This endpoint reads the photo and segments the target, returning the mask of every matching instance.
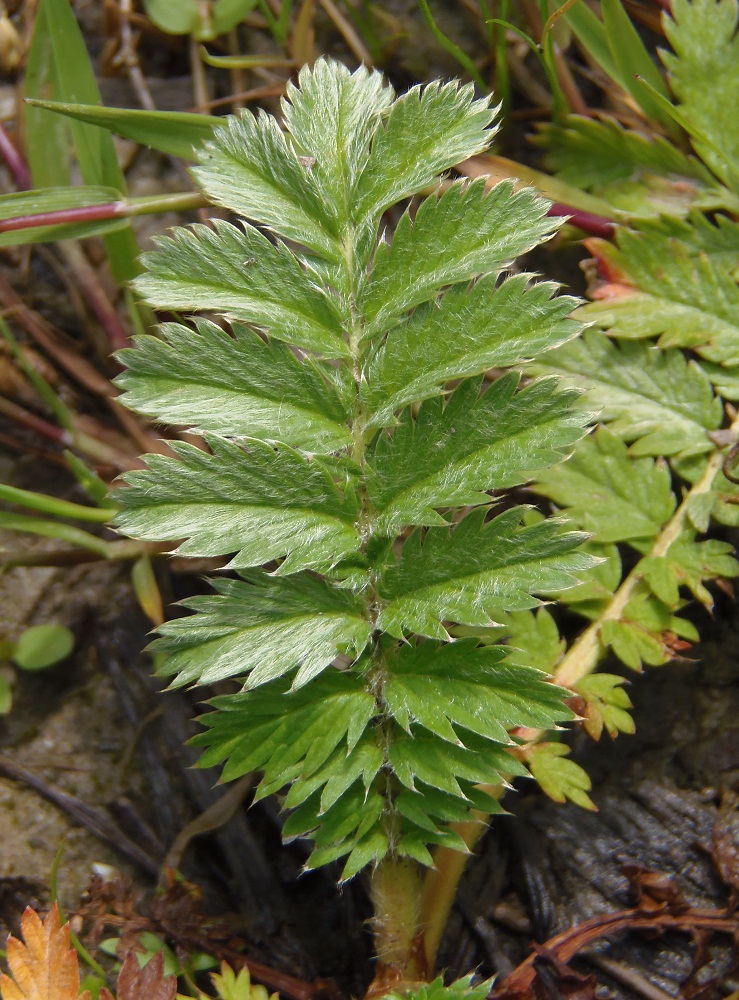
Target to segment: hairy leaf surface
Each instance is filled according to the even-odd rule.
[[[263,572],[254,572],[239,580],[213,580],[212,585],[218,594],[187,599],[182,604],[197,614],[165,623],[159,630],[160,636],[151,645],[152,650],[168,654],[161,673],[176,676],[173,683],[178,686],[190,683],[211,683],[231,677],[241,677],[250,688],[273,680],[299,667],[293,683],[297,688],[326,668],[341,650],[359,654],[369,638],[369,625],[362,617],[360,603],[350,592],[336,588],[307,574],[297,574],[283,578],[274,578]]]
[[[381,434],[375,445],[368,482],[369,495],[377,513],[378,531],[390,531],[407,524],[435,524],[444,523],[434,508],[481,504],[490,498],[482,491],[506,488],[526,481],[532,472],[558,461],[582,435],[588,415],[572,408],[578,394],[557,392],[555,380],[541,380],[516,393],[518,378],[513,373],[500,378],[478,396],[478,380],[469,379],[450,395],[445,406],[438,397],[423,404],[415,417],[406,408],[391,436]]]
[[[587,390],[583,402],[593,408],[602,407],[600,418],[609,425],[611,431],[629,442],[634,442],[630,450],[633,455],[683,455],[700,454],[713,450],[705,432],[719,427],[722,417],[721,403],[714,395],[709,380],[697,364],[687,361],[680,351],[658,351],[638,342],[625,342],[618,346],[596,332],[590,331],[577,341],[566,345],[530,367],[536,374],[560,374],[565,386],[574,386]]]
[[[494,621],[495,609],[519,610],[534,607],[539,603],[534,594],[543,594],[576,585],[578,571],[592,564],[591,558],[574,551],[585,537],[577,532],[565,532],[556,521],[546,521],[530,527],[521,527],[521,509],[512,508],[484,524],[485,510],[470,513],[451,531],[445,528],[430,528],[424,540],[418,530],[406,541],[398,564],[386,571],[380,583],[380,594],[387,603],[380,613],[379,626],[401,639],[407,631],[445,640],[447,632],[442,623],[446,619],[469,625],[487,625]]]
[[[567,296],[553,297],[554,285],[542,282],[529,287],[530,275],[522,274],[509,278],[496,289],[496,276],[483,277],[473,287],[457,286],[446,293],[437,305],[421,305],[411,317],[391,330],[385,342],[366,368],[365,404],[373,414],[368,426],[383,426],[393,422],[393,412],[400,407],[437,395],[442,385],[452,379],[481,374],[490,368],[514,365],[553,349],[575,336],[580,327],[568,317],[576,302]]]
[[[235,325],[232,336],[207,320],[197,320],[194,328],[169,322],[160,327],[161,337],[143,336],[135,339],[135,349],[123,350],[118,357],[128,366],[116,381],[123,390],[126,405],[156,419],[228,437],[250,437],[275,440],[315,453],[337,450],[349,444],[350,436],[346,423],[347,414],[331,382],[333,369],[321,369],[317,364],[301,363],[287,347],[279,342],[267,343],[246,327]]]
[[[283,244],[273,243],[252,227],[241,229],[218,219],[214,229],[201,225],[176,230],[173,237],[157,237],[158,251],[142,257],[147,270],[136,282],[137,291],[159,308],[183,310],[214,310],[232,319],[245,321],[267,328],[271,336],[330,357],[343,357],[347,351],[342,338],[342,322],[336,306],[292,253]]]
[[[488,98],[474,99],[474,87],[470,84],[460,87],[456,81],[443,84],[434,82],[423,88],[415,87],[393,104],[384,124],[375,136],[370,156],[358,185],[355,218],[377,217],[389,206],[435,182],[440,173],[486,148],[494,133],[489,127],[495,115]]]
[[[177,459],[154,455],[147,456],[148,470],[126,474],[125,505],[115,521],[124,533],[151,540],[168,541],[184,540],[176,551],[185,555],[210,556],[233,554],[230,567],[254,566],[285,557],[281,572],[291,572],[311,566],[326,567],[356,551],[358,543],[354,522],[357,514],[356,500],[350,495],[342,496],[328,472],[316,461],[309,461],[302,455],[284,446],[270,446],[258,440],[249,440],[247,450],[215,436],[207,436],[212,455],[186,443],[171,443]]]
[[[504,181],[486,193],[486,181],[482,179],[472,183],[454,182],[439,198],[431,197],[422,202],[412,220],[408,210],[403,214],[389,242],[382,241],[375,252],[371,281],[366,285],[360,305],[367,325],[364,336],[370,337],[389,328],[408,310],[435,297],[446,286],[468,281],[482,274],[499,273],[517,257],[553,234],[560,224],[546,215],[546,203],[529,189],[514,193],[512,182]]]
[[[505,661],[510,650],[501,646],[476,647],[476,640],[461,640],[444,646],[430,641],[414,647],[404,646],[389,665],[390,677],[385,693],[389,708],[398,723],[410,733],[412,725],[417,725],[447,741],[459,745],[467,742],[466,730],[502,744],[512,743],[507,731],[517,726],[549,728],[574,716],[562,702],[567,692],[547,682],[545,675],[534,669],[512,665]]]

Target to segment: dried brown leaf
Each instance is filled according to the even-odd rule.
[[[79,994],[80,978],[77,954],[70,946],[69,925],[62,926],[58,907],[56,902],[42,923],[37,913],[29,907],[25,910],[21,924],[23,941],[10,936],[7,943],[7,960],[12,976],[0,975],[0,995],[3,1000],[91,1000],[89,991]]]
[[[140,967],[136,952],[130,951],[126,957],[118,977],[117,990],[117,1000],[174,1000],[177,988],[177,981],[174,975],[164,976],[164,957],[161,951],[157,952],[146,965]]]

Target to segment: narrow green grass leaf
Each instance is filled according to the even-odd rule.
[[[188,160],[194,160],[198,149],[204,142],[213,138],[215,128],[223,124],[223,118],[185,112],[155,111],[102,107],[95,104],[72,103],[28,98],[27,105],[105,129],[123,137],[168,154]]]

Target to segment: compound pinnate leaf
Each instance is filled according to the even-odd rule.
[[[424,403],[414,417],[409,408],[404,410],[391,436],[380,434],[370,460],[368,490],[375,508],[379,531],[390,531],[406,524],[438,524],[443,522],[434,508],[485,503],[489,499],[485,491],[505,488],[524,482],[536,471],[560,460],[584,433],[588,415],[573,408],[577,393],[558,393],[554,380],[540,380],[517,392],[518,376],[511,374],[500,378],[479,396],[477,381],[472,379],[462,384],[443,405],[440,397]]]
[[[330,357],[346,356],[347,349],[342,338],[342,321],[336,306],[292,253],[282,243],[272,243],[252,226],[238,227],[217,219],[214,229],[201,225],[175,230],[172,237],[157,237],[158,251],[143,255],[142,261],[148,270],[135,281],[136,290],[155,306],[168,309],[216,311],[229,318],[248,322],[267,328],[271,336]]]
[[[185,425],[227,437],[246,436],[277,441],[317,454],[342,448],[351,441],[346,423],[347,415],[330,381],[333,369],[324,372],[314,364],[299,361],[291,350],[277,341],[268,344],[249,328],[235,325],[232,336],[208,321],[198,320],[195,329],[171,322],[160,327],[161,337],[143,336],[136,339],[135,350],[127,349],[118,355],[128,368],[117,378],[117,385],[124,390],[123,402],[137,411],[161,421]]]
[[[224,580],[212,581],[218,595],[191,598],[182,603],[198,614],[168,622],[159,629],[160,637],[152,643],[152,649],[169,654],[161,672],[167,675],[177,675],[174,684],[209,683],[235,676],[249,679],[244,682],[252,687],[277,678],[299,667],[293,686],[299,686],[326,668],[339,652],[360,653],[369,638],[370,626],[361,615],[361,606],[352,594],[303,573],[277,579],[261,572],[244,575],[244,581]]]
[[[313,184],[324,197],[327,210],[333,214],[337,228],[351,221],[355,205],[355,190],[370,153],[370,143],[380,123],[381,117],[389,108],[396,94],[380,73],[369,71],[363,66],[351,74],[345,67],[320,60],[311,69],[304,67],[298,75],[298,87],[288,83],[283,109],[284,121],[296,151],[308,160]]]
[[[7,962],[12,977],[0,973],[0,995],[3,1000],[91,1000],[89,991],[79,994],[80,980],[78,958],[75,950],[70,947],[70,933],[68,924],[62,925],[58,906],[55,902],[43,921],[30,907],[25,910],[21,923],[23,942],[9,935],[7,946]]]
[[[698,365],[687,360],[680,350],[659,351],[639,342],[623,342],[618,346],[595,331],[589,331],[578,341],[565,345],[528,367],[537,374],[560,374],[565,385],[586,390],[583,402],[588,407],[602,407],[600,417],[613,433],[632,444],[629,452],[634,455],[701,455],[714,449],[705,432],[719,427],[722,417],[721,401],[715,397],[709,380]]]
[[[739,365],[739,287],[722,261],[689,244],[684,245],[680,237],[665,239],[663,229],[643,232],[620,231],[616,247],[595,240],[590,248],[596,252],[600,267],[619,276],[619,284],[613,287],[613,294],[608,294],[609,285],[599,290],[597,300],[580,309],[580,317],[609,332],[612,337],[635,339],[658,337],[660,348],[681,347],[691,349],[710,362],[728,366]]]
[[[493,622],[496,608],[520,610],[537,606],[539,602],[534,595],[565,589],[578,583],[577,573],[594,564],[592,559],[576,550],[585,537],[581,533],[564,531],[559,523],[549,520],[529,527],[521,527],[521,509],[512,508],[484,524],[485,510],[469,513],[451,532],[446,528],[430,528],[423,542],[418,530],[406,541],[398,564],[386,570],[380,582],[380,593],[386,603],[380,613],[379,626],[398,638],[411,631],[434,638],[447,639],[447,632],[442,622],[447,619],[461,624],[487,626]]]
[[[326,568],[359,548],[354,522],[358,511],[352,495],[342,496],[336,484],[320,463],[286,447],[250,439],[245,449],[215,436],[207,436],[212,454],[185,443],[171,443],[176,458],[147,455],[148,470],[130,472],[125,477],[128,487],[119,493],[125,504],[115,523],[124,533],[151,540],[166,541],[185,539],[176,551],[196,557],[235,554],[229,565],[236,567],[256,566],[286,556],[281,572],[293,572],[310,566]]]
[[[666,465],[654,462],[651,458],[631,458],[623,442],[605,428],[600,428],[595,434],[581,441],[570,459],[564,464],[546,469],[537,479],[532,488],[538,493],[552,499],[578,527],[590,533],[594,541],[602,543],[640,541],[654,539],[674,511],[676,504],[672,489],[670,472]]]
[[[471,183],[455,182],[438,199],[431,197],[422,202],[412,220],[408,212],[403,213],[390,242],[382,241],[375,252],[371,281],[366,285],[360,305],[367,323],[366,337],[388,328],[410,309],[435,297],[444,286],[464,282],[485,273],[499,273],[517,257],[553,234],[560,224],[546,215],[546,203],[529,189],[514,193],[511,182],[503,181],[487,193],[485,179]]]
[[[393,412],[403,406],[438,394],[440,387],[449,380],[481,374],[493,367],[511,366],[556,348],[576,335],[580,328],[569,316],[577,301],[566,296],[553,297],[555,285],[543,282],[530,286],[530,275],[522,274],[511,277],[497,287],[496,276],[483,277],[472,286],[455,286],[444,295],[439,303],[419,306],[410,318],[395,326],[367,367],[364,401],[372,416],[368,426],[379,427],[393,423]]]

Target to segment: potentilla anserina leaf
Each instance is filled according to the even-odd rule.
[[[68,924],[62,925],[58,907],[55,903],[44,920],[30,907],[25,910],[21,924],[23,941],[10,936],[7,943],[7,962],[12,976],[0,974],[0,995],[3,1000],[91,1000],[89,991],[79,994],[80,978],[77,954],[70,946],[70,933]]]

